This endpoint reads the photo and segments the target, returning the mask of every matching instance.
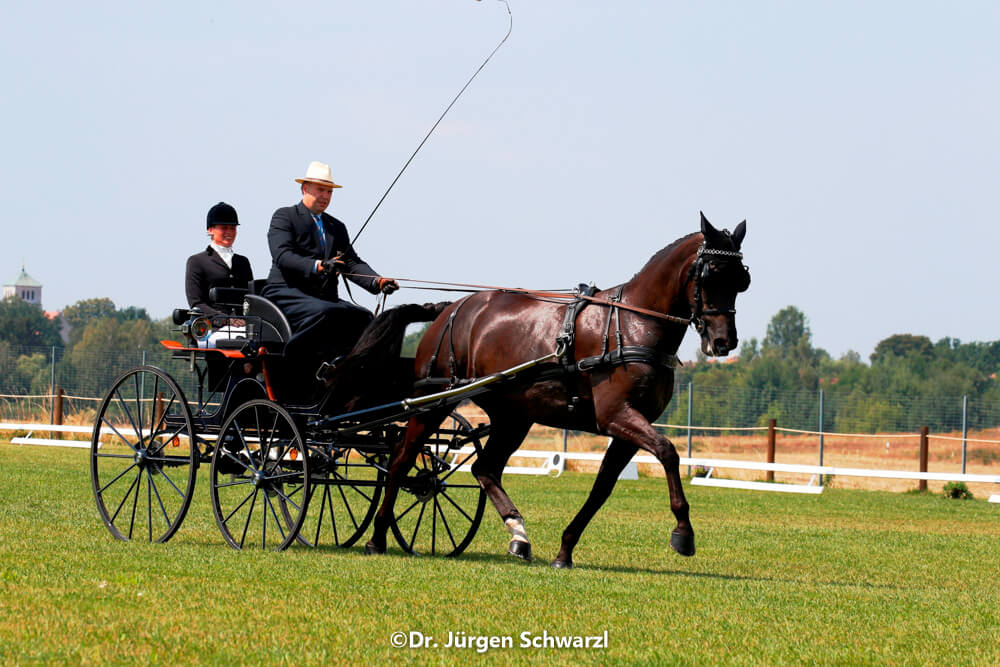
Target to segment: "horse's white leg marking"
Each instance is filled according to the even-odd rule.
[[[505,520],[505,526],[507,530],[512,536],[512,541],[517,541],[526,543],[530,543],[525,530],[524,524],[522,519],[513,517]]]

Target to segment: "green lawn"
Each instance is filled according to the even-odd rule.
[[[623,481],[578,546],[574,571],[557,571],[546,566],[557,550],[560,533],[585,498],[593,476],[568,473],[559,479],[511,477],[506,487],[523,512],[539,560],[528,566],[505,556],[507,536],[491,509],[470,549],[459,559],[406,557],[397,549],[386,557],[364,557],[360,549],[294,547],[282,553],[238,552],[224,546],[212,519],[204,474],[187,521],[167,545],[114,542],[99,520],[90,489],[86,451],[0,445],[0,663],[226,663],[301,664],[374,662],[451,663],[462,659],[502,663],[837,664],[1000,664],[1000,505],[943,499],[940,495],[895,494],[829,489],[817,497],[687,486],[699,553],[687,560],[667,547],[673,523],[663,479]],[[608,632],[608,648],[520,648],[521,635],[592,636]],[[487,650],[443,648],[448,632],[511,638],[514,647]],[[394,648],[389,639],[393,632],[420,632],[443,644],[433,649]]]

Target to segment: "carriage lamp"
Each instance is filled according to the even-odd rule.
[[[198,318],[191,323],[190,331],[193,337],[200,339],[207,337],[211,330],[211,326],[210,321],[206,318]]]

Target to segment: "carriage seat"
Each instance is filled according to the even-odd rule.
[[[291,327],[286,317],[275,304],[263,297],[256,294],[246,293],[243,298],[243,312],[245,316],[260,318],[260,341],[273,352],[278,352],[292,335]]]

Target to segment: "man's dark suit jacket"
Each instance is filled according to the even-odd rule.
[[[351,277],[347,278],[373,294],[378,293],[377,280],[379,275],[358,256],[351,245],[347,229],[341,221],[325,213],[321,214],[327,245],[326,254],[322,252],[315,221],[310,211],[301,202],[294,206],[280,208],[273,214],[268,233],[268,242],[273,262],[268,278],[268,283],[277,285],[282,284],[296,288],[309,295],[332,301],[339,300],[338,276],[314,273],[315,260],[329,259],[341,251],[346,267],[346,273],[372,277]]]
[[[220,314],[224,312],[214,306],[209,299],[209,290],[213,287],[235,287],[246,289],[249,282],[253,280],[252,268],[249,261],[245,256],[234,254],[232,262],[232,268],[228,267],[210,245],[205,250],[188,258],[186,268],[185,285],[189,308],[199,307],[205,314]]]

